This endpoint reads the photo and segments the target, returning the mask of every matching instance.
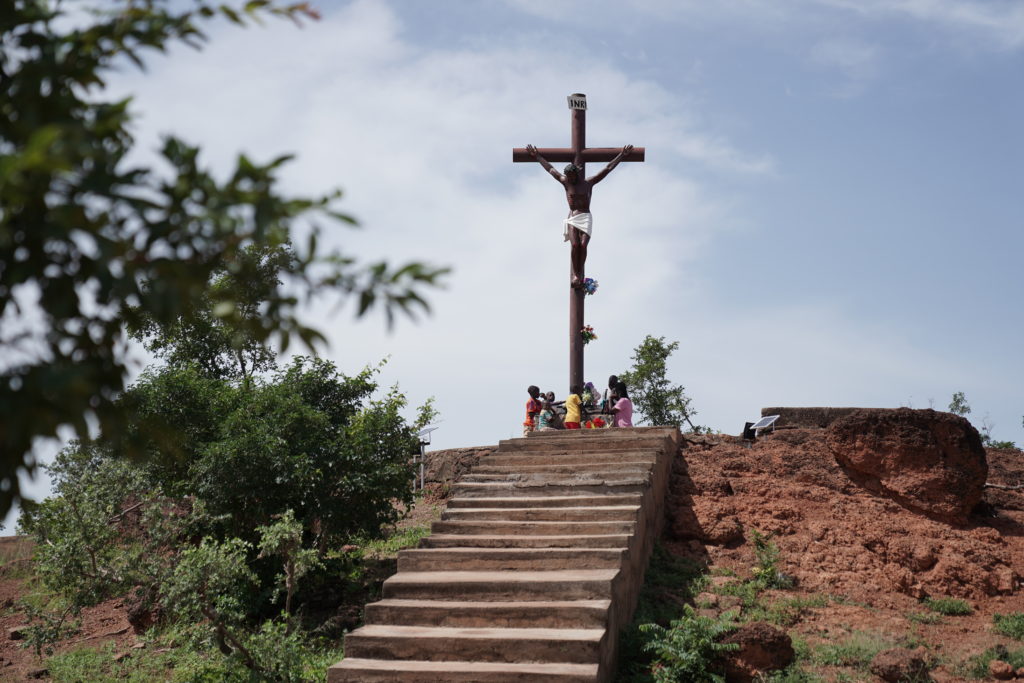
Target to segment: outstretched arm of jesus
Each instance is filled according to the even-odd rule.
[[[625,158],[633,151],[633,145],[626,145],[620,153],[602,170],[587,181],[592,184],[596,184],[602,180]]]
[[[548,173],[552,175],[555,179],[564,184],[565,180],[565,176],[560,173],[555,169],[551,165],[543,156],[539,155],[536,147],[529,143],[526,148],[528,154],[542,165]]]

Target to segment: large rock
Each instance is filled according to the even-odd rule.
[[[860,410],[833,423],[827,430],[827,443],[836,460],[854,481],[871,490],[887,496],[903,506],[949,523],[965,523],[972,509],[981,501],[988,470],[985,451],[977,430],[964,418],[949,413],[901,408],[893,410]]]
[[[930,681],[929,669],[925,651],[897,648],[879,652],[873,659],[870,665],[870,671],[884,681],[891,683],[902,683],[906,681]]]
[[[452,484],[479,462],[480,458],[491,454],[496,450],[497,446],[485,446],[483,447],[461,448],[430,451],[425,454],[425,482],[434,484],[447,485]]]
[[[738,644],[740,649],[725,654],[726,680],[730,683],[751,683],[767,672],[784,669],[794,660],[795,654],[790,637],[778,628],[764,622],[751,622],[742,626],[725,638],[722,642]]]

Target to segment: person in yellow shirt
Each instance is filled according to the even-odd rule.
[[[575,385],[570,389],[570,394],[565,402],[566,414],[564,424],[565,429],[581,429],[581,397],[582,387]]]

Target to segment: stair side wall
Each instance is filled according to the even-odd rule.
[[[674,458],[678,457],[681,440],[679,430],[675,428],[660,428],[665,432],[660,453],[652,470],[651,485],[644,493],[636,529],[620,574],[613,585],[613,597],[607,624],[608,632],[601,658],[599,672],[599,683],[612,683],[617,667],[620,632],[631,623],[636,609],[646,570],[655,544],[660,537],[665,523],[665,504]]]

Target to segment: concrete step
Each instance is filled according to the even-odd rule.
[[[605,629],[486,628],[462,628],[380,625],[371,624],[362,627],[345,636],[345,652],[352,658],[415,660],[495,662],[537,662],[589,664],[598,662],[600,645],[606,634]]]
[[[632,534],[635,529],[635,521],[595,521],[591,522],[571,521],[513,521],[491,520],[469,521],[460,520],[452,521],[434,521],[431,527],[432,533],[478,535],[564,535],[581,534],[585,535],[606,534]]]
[[[651,431],[646,433],[630,430],[576,430],[561,432],[549,432],[541,433],[524,438],[501,440],[498,445],[501,452],[519,451],[552,452],[556,451],[571,452],[599,449],[603,450],[631,448],[660,448],[671,440],[667,432],[656,433]]]
[[[403,661],[347,658],[329,668],[327,683],[441,683],[592,683],[598,679],[598,664],[457,662],[407,660]]]
[[[508,508],[557,507],[588,507],[634,505],[640,505],[643,497],[636,494],[626,495],[566,496],[525,497],[453,498],[449,499],[446,510],[451,510],[463,508]]]
[[[485,601],[576,600],[610,599],[612,579],[618,574],[618,569],[593,569],[586,570],[524,571],[452,571],[430,572],[398,572],[383,583],[383,597],[391,599],[423,599]]]
[[[640,505],[632,506],[557,507],[503,508],[456,508],[443,511],[441,519],[455,521],[482,521],[486,520],[519,521],[635,521],[640,510]]]
[[[594,442],[612,442],[617,440],[633,438],[640,439],[666,439],[673,440],[678,437],[678,430],[673,427],[632,427],[600,430],[560,431],[548,431],[531,433],[522,440],[551,441],[565,440],[570,441],[578,441],[582,439],[590,439]]]
[[[659,450],[655,449],[640,450],[632,449],[618,451],[589,451],[584,454],[574,453],[570,454],[544,453],[534,453],[526,451],[497,452],[481,459],[477,467],[486,466],[575,465],[588,465],[606,463],[616,463],[628,461],[654,464]]]
[[[560,600],[495,602],[385,599],[365,606],[365,619],[366,623],[418,626],[528,628],[604,628],[611,600],[587,600],[565,601]]]
[[[582,548],[627,548],[631,534],[610,534],[538,535],[532,536],[516,535],[512,536],[491,534],[435,534],[421,541],[420,548]]]
[[[399,551],[398,556],[398,571],[443,571],[447,569],[463,571],[542,570],[575,569],[608,569],[621,567],[626,553],[625,548],[576,548],[572,549],[546,548],[421,548]]]
[[[532,483],[526,482],[472,482],[456,483],[452,488],[453,495],[457,497],[484,497],[495,496],[499,497],[562,496],[576,495],[585,496],[608,494],[620,495],[629,494],[642,494],[648,485],[648,479],[632,479],[610,480],[589,480],[588,481]]]
[[[489,474],[523,474],[546,473],[571,473],[594,472],[602,473],[624,471],[649,471],[653,465],[653,458],[649,461],[634,459],[630,458],[604,462],[567,463],[553,462],[533,464],[526,464],[512,463],[504,465],[479,464],[472,469],[472,475]]]
[[[524,472],[512,471],[493,473],[472,473],[464,475],[458,480],[462,482],[481,482],[492,481],[499,482],[503,481],[512,482],[549,482],[598,480],[632,478],[647,478],[650,473],[650,466],[633,467],[625,466],[607,466],[598,470],[585,470],[575,471],[571,468],[561,471]]]

